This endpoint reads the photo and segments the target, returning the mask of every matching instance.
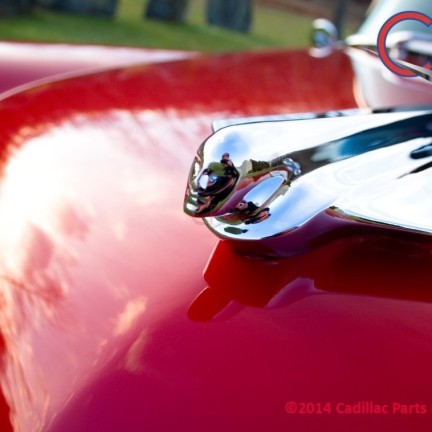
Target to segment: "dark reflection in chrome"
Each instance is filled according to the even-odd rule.
[[[421,159],[423,158],[432,156],[432,142],[418,148],[414,150],[410,153],[410,157],[414,159]]]
[[[243,160],[239,166],[235,166],[229,152],[224,152],[220,160],[216,161],[206,155],[199,153],[195,160],[191,170],[190,180],[187,188],[185,202],[185,211],[192,216],[202,217],[222,213],[232,226],[239,223],[250,224],[256,224],[271,217],[270,210],[265,204],[273,197],[275,193],[283,187],[288,186],[293,179],[301,174],[301,165],[289,157],[283,156],[277,157],[271,160],[257,160],[253,159]],[[203,160],[210,160],[205,166],[201,165]]]
[[[432,234],[432,222],[429,216],[427,191],[432,187],[432,177],[428,172],[432,159],[431,143],[432,129],[432,111],[429,106],[421,109],[405,108],[386,109],[377,111],[349,111],[344,115],[299,115],[300,120],[272,121],[238,124],[220,129],[204,142],[200,148],[190,174],[184,204],[185,212],[191,216],[203,218],[210,229],[223,239],[240,242],[233,246],[238,250],[266,256],[288,256],[305,250],[313,240],[324,232],[330,231],[343,220],[347,222],[360,221],[371,226]]]
[[[262,209],[257,205],[251,201],[241,200],[236,206],[233,212],[244,216],[243,222],[246,224],[257,223],[270,217],[269,208],[267,207]]]
[[[432,162],[429,162],[425,164],[418,167],[406,174],[404,175],[416,174],[429,169],[432,168]]]
[[[229,156],[229,153],[224,153],[220,161],[218,162],[212,162],[203,170],[201,172],[196,181],[196,204],[195,215],[201,215],[210,212],[225,198],[230,194],[234,187],[239,176],[239,173],[233,163]]]

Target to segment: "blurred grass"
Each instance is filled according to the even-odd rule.
[[[135,0],[120,0],[116,17],[112,19],[60,13],[37,8],[32,15],[0,18],[0,40],[25,40],[30,41],[82,43],[135,46],[174,49],[196,50],[212,52],[220,52],[288,47],[303,47],[309,45],[309,35],[312,19],[301,15],[288,13],[284,11],[256,5],[254,9],[254,18],[252,31],[247,35],[207,25],[205,21],[205,0],[190,0],[187,17],[184,23],[172,23],[143,19],[144,2]]]

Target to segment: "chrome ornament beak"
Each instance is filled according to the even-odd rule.
[[[429,200],[432,181],[432,109],[414,110],[405,108],[379,111],[352,111],[305,116],[300,120],[263,121],[222,127],[203,143],[191,168],[183,209],[189,216],[204,218],[207,225],[218,237],[229,241],[235,248],[247,254],[269,256],[287,256],[301,252],[330,232],[340,230],[342,225],[364,229],[378,228],[385,231],[412,233],[429,236],[432,232],[431,204]]]

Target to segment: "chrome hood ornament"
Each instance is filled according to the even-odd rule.
[[[237,249],[250,255],[288,256],[302,251],[330,232],[354,226],[358,229],[378,229],[427,235],[432,234],[432,170],[432,107],[422,109],[394,109],[371,112],[359,110],[295,116],[282,116],[280,121],[269,121],[265,118],[239,120],[237,125],[231,120],[217,124],[218,130],[201,145],[192,166],[185,196],[184,211],[191,216],[203,218],[210,229],[219,237],[227,240]]]

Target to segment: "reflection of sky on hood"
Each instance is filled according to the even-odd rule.
[[[190,277],[187,265],[190,245],[186,242],[170,243],[169,239],[189,235],[190,231],[203,229],[192,224],[179,230],[172,221],[189,221],[182,213],[183,182],[177,182],[181,170],[186,178],[191,158],[187,152],[167,151],[173,142],[181,140],[182,132],[176,129],[182,124],[161,126],[168,141],[160,146],[153,115],[113,111],[93,118],[77,117],[26,141],[15,152],[6,165],[0,188],[0,269],[4,303],[0,323],[7,345],[2,385],[18,423],[23,430],[44,429],[47,422],[80,387],[84,385],[89,376],[104,367],[116,353],[111,349],[116,340],[128,334],[171,294],[159,287],[180,284],[183,277]],[[163,263],[174,260],[180,265],[169,273],[159,271]],[[207,257],[194,261],[199,275]],[[140,369],[135,358],[133,369]],[[147,120],[154,125],[147,129]]]

